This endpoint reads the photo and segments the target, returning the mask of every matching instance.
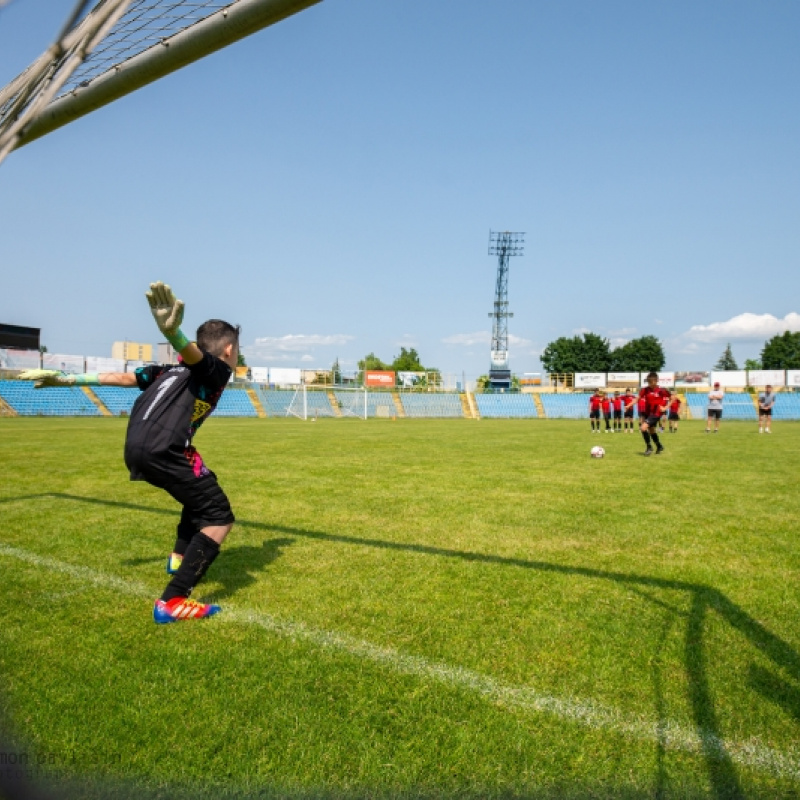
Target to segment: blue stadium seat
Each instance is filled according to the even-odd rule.
[[[529,418],[538,416],[535,402],[531,394],[508,394],[504,393],[493,394],[476,394],[475,398],[480,416],[486,418]]]
[[[227,388],[221,397],[214,412],[214,416],[233,417],[256,417],[257,413],[246,391],[240,388]]]
[[[723,402],[723,420],[748,420],[753,421],[757,420],[757,415],[753,401],[752,395],[746,392],[726,392]],[[708,396],[707,391],[697,393],[687,393],[686,398],[693,419],[705,420],[707,418]]]
[[[432,417],[436,418],[457,417],[463,417],[463,411],[460,396],[456,394],[431,393],[419,394],[401,393],[400,398],[406,416],[419,418]]]
[[[563,393],[557,394],[541,393],[540,398],[547,418],[560,418],[589,419],[589,394],[581,393]]]
[[[32,381],[0,380],[0,395],[19,415],[30,416],[101,416],[101,412],[79,387],[65,387],[49,388],[36,390]]]
[[[115,415],[125,414],[129,415],[133,405],[136,400],[141,393],[138,388],[130,388],[111,386],[99,386],[92,387],[95,394],[111,413]]]
[[[775,403],[773,409],[773,418],[777,420],[800,420],[800,393],[794,392],[781,392],[776,395]]]

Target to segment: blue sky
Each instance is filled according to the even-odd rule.
[[[39,327],[50,352],[109,356],[113,340],[158,341],[143,295],[150,280],[169,281],[187,305],[187,329],[213,316],[241,323],[248,364],[328,368],[337,356],[345,369],[369,352],[390,361],[402,346],[416,348],[426,365],[469,378],[488,371],[496,260],[486,254],[490,229],[527,232],[526,255],[512,261],[509,280],[511,369],[517,374],[540,370],[539,355],[548,341],[590,329],[618,344],[637,336],[656,334],[665,345],[668,369],[709,369],[730,340],[738,361],[757,356],[766,339],[784,329],[800,330],[800,98],[800,5],[796,2],[627,2],[508,0],[328,0],[176,73],[15,152],[0,167],[0,228],[3,240],[0,321]],[[71,7],[73,0],[15,0],[0,8],[0,83],[5,84],[48,45]]]

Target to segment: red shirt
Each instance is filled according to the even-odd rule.
[[[612,401],[614,410],[617,411],[621,411],[622,409],[623,397],[614,397]]]
[[[601,399],[600,395],[595,394],[591,396],[589,401],[590,405],[590,410],[595,411],[600,410]]]
[[[606,397],[604,397],[601,402],[602,409],[604,413],[609,413],[611,408],[611,404],[610,400]]]
[[[671,402],[669,408],[671,412],[676,413],[678,412],[680,408],[681,402],[679,397],[675,396],[675,397]]]
[[[671,394],[667,389],[657,386],[653,388],[646,386],[641,389],[639,394],[640,402],[644,401],[645,405],[645,411],[648,416],[658,416],[662,415],[669,401]]]
[[[636,400],[636,396],[627,393],[621,397],[622,400],[626,408],[635,400]]]

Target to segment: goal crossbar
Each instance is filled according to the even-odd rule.
[[[224,8],[112,67],[84,85],[80,85],[48,105],[20,134],[15,145],[16,149],[134,91],[235,42],[322,1],[320,0],[237,0]]]

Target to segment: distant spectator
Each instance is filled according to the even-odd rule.
[[[719,382],[715,382],[712,390],[708,395],[707,424],[705,432],[710,433],[713,425],[713,432],[717,433],[719,429],[720,420],[722,416],[724,396],[724,392],[721,388]]]
[[[771,433],[771,424],[773,407],[775,402],[776,396],[771,385],[767,385],[765,391],[759,395],[759,433]]]

